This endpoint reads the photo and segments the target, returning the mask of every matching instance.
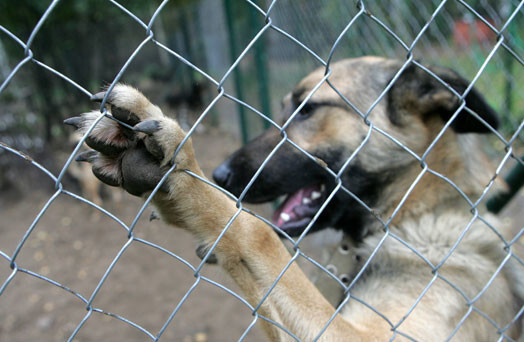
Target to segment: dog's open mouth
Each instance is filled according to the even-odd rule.
[[[326,186],[323,184],[316,184],[307,186],[288,196],[279,206],[275,211],[273,215],[272,222],[284,231],[291,236],[296,236],[303,232],[320,208],[324,202],[326,197]]]

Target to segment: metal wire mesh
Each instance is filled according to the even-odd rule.
[[[109,315],[135,328],[150,340],[159,341],[169,324],[177,318],[178,312],[197,287],[204,283],[210,284],[241,301],[253,314],[252,322],[248,325],[239,340],[243,340],[260,319],[275,324],[294,340],[299,340],[291,331],[259,313],[259,308],[268,297],[291,264],[301,258],[325,272],[344,288],[345,298],[315,340],[319,338],[334,318],[348,301],[356,301],[366,306],[384,319],[391,326],[392,338],[402,336],[410,340],[415,340],[402,331],[402,325],[437,280],[441,280],[461,294],[468,308],[467,312],[448,338],[452,338],[471,314],[476,313],[484,317],[497,330],[501,340],[512,340],[505,332],[520,319],[524,306],[513,319],[504,326],[498,325],[475,305],[510,259],[515,259],[520,265],[524,263],[512,250],[512,246],[517,243],[524,232],[524,228],[508,242],[481,215],[478,208],[485,200],[496,178],[500,176],[502,169],[510,159],[522,164],[514,149],[514,142],[522,138],[523,121],[515,123],[514,129],[508,138],[489,126],[504,148],[505,154],[480,198],[473,199],[464,194],[460,188],[445,176],[430,168],[425,159],[462,109],[480,119],[477,114],[465,106],[465,98],[499,51],[504,50],[514,59],[520,69],[524,64],[522,52],[513,46],[507,37],[507,30],[510,24],[517,21],[522,14],[523,1],[517,3],[505,18],[497,14],[497,23],[490,22],[465,1],[440,0],[430,12],[427,6],[423,6],[427,14],[426,22],[408,26],[414,37],[406,39],[410,35],[392,28],[392,24],[383,13],[377,12],[365,0],[357,1],[354,12],[330,46],[330,53],[323,59],[315,50],[274,22],[273,17],[286,18],[286,12],[275,13],[281,1],[275,0],[268,4],[261,5],[251,0],[245,0],[264,20],[264,24],[249,42],[221,77],[214,77],[190,60],[165,45],[156,38],[153,25],[169,0],[164,0],[156,9],[149,21],[145,22],[114,0],[109,0],[107,5],[117,7],[141,26],[144,31],[144,37],[121,68],[108,87],[108,94],[115,87],[134,60],[146,46],[154,46],[166,52],[206,79],[216,87],[216,95],[191,128],[174,156],[221,99],[226,99],[246,109],[280,131],[282,139],[267,157],[240,196],[236,197],[218,186],[189,172],[193,176],[225,193],[236,203],[238,210],[225,227],[200,264],[195,267],[172,251],[136,236],[134,228],[156,192],[176,166],[169,170],[138,212],[132,223],[128,225],[104,208],[65,189],[61,183],[66,172],[88,135],[102,118],[110,116],[104,106],[106,99],[102,101],[100,109],[102,114],[89,129],[73,151],[57,176],[22,152],[0,142],[1,149],[26,160],[55,183],[55,190],[28,228],[11,255],[0,250],[0,256],[9,262],[11,274],[1,282],[0,299],[15,277],[22,273],[38,278],[70,293],[83,302],[87,311],[84,317],[76,326],[68,340],[72,342],[91,317],[100,313]],[[323,83],[329,85],[347,105],[359,114],[368,127],[367,135],[338,172],[326,169],[336,183],[335,187],[303,233],[297,239],[293,239],[283,232],[293,247],[294,253],[288,263],[257,305],[251,305],[239,294],[222,284],[203,275],[202,268],[234,220],[244,211],[257,217],[278,230],[269,220],[257,215],[243,205],[243,200],[247,192],[274,155],[286,143],[290,143],[324,169],[317,159],[288,138],[286,129]],[[391,215],[385,218],[374,215],[385,229],[382,238],[356,277],[348,284],[343,283],[336,274],[302,251],[301,243],[317,219],[338,192],[345,192],[371,213],[371,208],[344,186],[340,177],[374,134],[383,135],[402,148],[421,164],[420,172]],[[128,237],[88,298],[54,280],[26,268],[18,262],[18,255],[53,202],[61,195],[69,196],[94,207],[123,227]],[[141,244],[165,253],[191,270],[195,277],[194,283],[172,311],[158,332],[149,331],[136,322],[96,307],[93,302],[123,254],[132,244]],[[235,70],[252,50],[255,43],[270,31],[285,39],[295,49],[299,49],[313,58],[315,64],[325,67],[325,75],[284,124],[280,125],[250,104],[238,98],[224,86]],[[421,156],[410,150],[389,133],[375,126],[369,116],[373,109],[387,94],[405,69],[411,65],[415,65],[437,79],[460,99],[461,105],[427,149]],[[469,205],[471,210],[471,220],[448,253],[438,264],[432,263],[419,251],[390,230],[390,225],[421,178],[428,174],[438,177],[454,188]],[[385,32],[396,44],[396,48],[404,56],[404,64],[381,94],[366,111],[361,111],[330,82],[332,59],[341,48],[341,42],[361,21],[365,21],[376,31]],[[433,29],[435,20],[443,15],[443,8],[451,2],[460,7],[471,16],[485,24],[496,38],[464,93],[458,93],[418,61],[416,50],[422,47],[427,50],[434,49],[434,45],[426,40],[429,30]],[[432,277],[430,281],[400,321],[393,321],[363,300],[351,294],[351,290],[385,242],[391,240],[397,241],[425,262]],[[507,255],[480,292],[474,297],[469,296],[440,272],[441,267],[457,248],[473,224],[478,221],[483,222],[502,239]],[[6,37],[17,43],[25,55],[8,74],[0,86],[0,94],[9,86],[10,82],[21,69],[32,63],[74,86],[88,97],[93,94],[61,72],[39,60],[31,49],[44,22],[49,18],[60,1],[53,0],[25,42],[0,24],[0,31]]]

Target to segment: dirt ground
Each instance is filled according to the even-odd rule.
[[[127,230],[105,215],[97,219],[93,217],[93,208],[62,193],[50,206],[36,226],[16,259],[17,265],[51,279],[75,291],[88,300],[109,266],[127,241]],[[126,249],[94,299],[93,306],[125,318],[156,335],[196,280],[190,268],[169,255],[154,248],[135,241]],[[0,298],[0,341],[66,341],[88,312],[85,303],[76,296],[50,283],[19,271]],[[240,301],[216,286],[201,280],[163,334],[161,340],[191,342],[238,340],[253,320],[250,310]],[[48,192],[37,191],[18,198],[0,208],[0,250],[11,255],[39,212],[54,192],[51,186]],[[185,232],[168,227],[160,221],[148,222],[151,208],[147,208],[134,231],[136,237],[152,242],[180,256],[196,267],[199,263],[193,238]],[[93,312],[76,337],[74,341],[148,341],[148,336],[135,327],[111,316]],[[194,140],[197,157],[207,175],[239,145],[234,138],[217,131],[208,130],[198,134]],[[124,194],[121,202],[106,201],[104,206],[129,226],[143,204],[140,199]],[[202,274],[236,291],[236,287],[217,267],[205,265]],[[8,262],[0,256],[0,287],[11,272]],[[246,341],[265,341],[261,329],[256,325],[248,334]],[[523,221],[522,203],[510,206],[509,210],[517,223]],[[306,242],[306,249],[324,242],[313,235]],[[269,207],[257,207],[256,211],[269,218]]]
[[[20,267],[40,274],[68,287],[88,299],[113,260],[127,241],[127,230],[105,215],[97,219],[93,217],[93,208],[63,193],[54,201],[38,223],[16,259]],[[156,335],[177,305],[196,280],[190,268],[163,252],[139,242],[133,242],[125,251],[96,296],[92,306],[122,316]],[[66,340],[86,315],[86,305],[76,296],[47,282],[19,271],[0,298],[0,341],[57,341]],[[234,341],[242,335],[253,319],[249,309],[237,299],[214,285],[201,281],[164,332],[161,341],[202,341],[201,337],[205,334],[208,341]],[[36,216],[55,191],[32,193],[0,208],[0,250],[11,255]],[[189,234],[167,226],[158,220],[149,223],[151,208],[147,208],[134,231],[136,236],[159,245],[185,259],[196,267],[200,261],[195,253],[195,242]],[[113,317],[94,312],[80,330],[75,341],[145,341],[150,339],[140,330]],[[233,138],[215,131],[206,131],[194,139],[198,157],[204,170],[207,174],[238,146]],[[129,226],[143,204],[140,200],[124,193],[122,202],[106,201],[104,206]],[[215,266],[204,266],[204,275],[234,290],[236,286]],[[0,257],[0,285],[7,279],[11,271],[6,260]],[[265,339],[256,325],[249,333],[247,341],[261,341]],[[216,144],[217,139],[224,143]]]

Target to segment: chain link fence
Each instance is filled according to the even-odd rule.
[[[213,1],[203,1],[196,5],[186,5],[181,15],[190,18],[200,18],[198,23],[186,20],[184,27],[189,28],[174,35],[174,42],[169,43],[169,25],[164,22],[178,14],[163,15],[169,6],[167,0],[150,9],[153,14],[146,18],[138,16],[123,3],[109,0],[103,5],[112,7],[140,28],[140,38],[108,83],[109,91],[133,69],[135,61],[142,56],[165,59],[163,66],[173,63],[178,67],[171,73],[184,80],[186,88],[197,82],[206,85],[205,106],[191,122],[188,137],[195,135],[204,120],[214,121],[222,129],[238,132],[239,125],[250,132],[244,133],[245,140],[268,125],[283,131],[283,140],[267,158],[237,201],[239,215],[242,210],[255,215],[241,203],[244,195],[279,147],[287,141],[314,160],[314,158],[285,136],[285,130],[312,93],[282,126],[278,124],[268,114],[278,112],[279,100],[302,77],[318,66],[326,68],[326,75],[315,89],[325,83],[334,88],[329,79],[331,61],[341,58],[371,54],[402,59],[404,65],[370,108],[358,112],[369,127],[368,135],[338,173],[328,170],[337,185],[315,217],[319,216],[338,191],[352,195],[340,180],[340,175],[364,147],[372,133],[386,136],[404,149],[421,163],[422,170],[390,217],[378,219],[384,227],[384,235],[364,267],[349,284],[343,283],[319,261],[304,252],[302,246],[305,235],[312,225],[297,239],[288,239],[293,248],[293,256],[284,270],[299,260],[310,264],[328,274],[344,288],[346,296],[335,315],[351,300],[359,301],[380,316],[391,326],[392,338],[414,339],[402,331],[402,325],[437,279],[445,281],[463,296],[469,310],[448,337],[450,341],[470,315],[481,315],[499,333],[500,341],[513,339],[506,332],[519,321],[524,308],[520,308],[513,320],[501,326],[474,305],[510,260],[524,263],[512,250],[524,232],[523,226],[507,241],[481,215],[478,208],[486,202],[495,179],[512,164],[522,165],[522,130],[524,126],[523,56],[522,23],[524,1],[509,0],[504,2],[451,0],[418,2],[392,1],[385,6],[378,1],[329,1],[324,4],[316,1],[244,1],[236,10]],[[54,191],[27,228],[18,226],[16,222],[4,222],[2,230],[25,230],[15,246],[1,247],[0,254],[9,273],[0,283],[0,308],[16,279],[27,275],[60,289],[64,296],[74,296],[87,311],[68,333],[68,342],[89,334],[89,322],[101,314],[134,328],[139,339],[162,340],[166,331],[181,315],[181,310],[200,288],[209,285],[239,301],[252,315],[242,332],[233,339],[248,340],[259,320],[274,323],[292,339],[298,340],[293,332],[257,312],[261,304],[252,305],[228,285],[203,272],[206,258],[195,266],[177,252],[135,234],[135,228],[146,210],[151,197],[138,209],[130,225],[107,209],[77,194],[64,186],[67,171],[82,146],[84,136],[58,171],[51,171],[25,152],[31,144],[44,144],[45,139],[38,137],[25,145],[17,143],[25,139],[0,141],[0,152],[23,162],[19,167],[36,169],[54,183]],[[386,95],[404,70],[412,64],[432,74],[422,63],[448,66],[460,71],[471,82],[465,94],[456,94],[462,101],[474,85],[487,95],[488,101],[504,116],[501,131],[492,130],[491,151],[499,153],[496,171],[480,198],[475,200],[462,195],[471,208],[471,221],[440,264],[434,265],[421,253],[390,231],[389,226],[421,178],[427,174],[437,176],[461,193],[461,189],[425,164],[425,158],[449,126],[456,113],[421,158],[367,119],[369,114]],[[65,196],[92,207],[124,229],[118,250],[93,288],[81,291],[26,267],[20,258],[30,239],[38,233],[39,223],[57,201]],[[146,328],[137,321],[109,311],[97,299],[127,250],[138,244],[155,250],[187,268],[196,278],[166,317],[157,317],[161,323],[159,329]],[[383,244],[390,239],[396,240],[427,263],[432,279],[400,322],[394,322],[364,301],[350,295],[352,288]],[[440,266],[456,249],[473,224],[478,221],[486,223],[500,238],[507,251],[506,257],[479,293],[472,299],[439,272]],[[60,66],[40,59],[33,49],[46,23],[63,4],[54,0],[44,10],[28,37],[20,37],[0,22],[0,41],[17,45],[20,55],[15,63],[0,63],[1,74],[0,95],[9,96],[10,103],[27,100],[9,93],[19,93],[23,88],[13,82],[17,75],[37,69],[49,74],[58,82],[64,82],[87,100],[93,95],[88,89],[98,90],[100,85],[83,84],[69,76]],[[70,114],[80,113],[83,108],[75,108],[64,95],[63,100]],[[250,35],[236,38],[243,25],[248,25]],[[265,300],[279,281],[280,276],[262,299]],[[10,308],[2,308],[0,319],[7,316]],[[239,9],[243,12],[242,22],[235,19]],[[342,98],[352,109],[357,109],[348,99]],[[125,41],[114,44],[119,47],[131,44]],[[373,210],[360,200],[356,199],[367,210]],[[187,45],[192,40],[201,40],[199,44]],[[7,59],[0,48],[0,61]],[[147,62],[140,62],[137,66],[147,68]],[[262,61],[255,60],[261,53],[265,55]],[[407,15],[416,10],[418,15]]]

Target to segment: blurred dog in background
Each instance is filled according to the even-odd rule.
[[[115,204],[118,209],[122,201],[122,190],[114,187],[109,187],[100,182],[93,174],[89,165],[84,163],[71,163],[66,171],[78,182],[82,196],[96,205],[101,206],[104,204],[103,198]],[[77,132],[74,132],[69,139],[71,146],[76,146],[83,136]],[[97,209],[92,207],[91,219],[96,222],[101,218],[101,212]],[[84,143],[80,151],[86,151],[90,148]]]

